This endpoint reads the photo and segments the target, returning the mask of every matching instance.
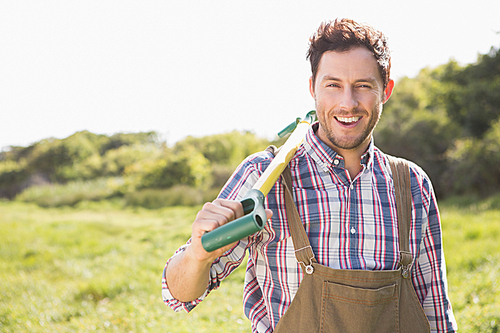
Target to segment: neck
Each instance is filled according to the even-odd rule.
[[[344,149],[337,147],[331,147],[334,151],[344,158],[345,168],[348,172],[351,180],[352,180],[361,172],[362,168],[361,162],[361,158],[368,148],[369,145],[372,138],[368,138],[366,142],[359,146],[353,149]]]
[[[340,155],[343,156],[345,164],[345,168],[348,172],[351,180],[352,180],[360,173],[362,169],[361,160],[361,154],[356,154],[344,153]]]

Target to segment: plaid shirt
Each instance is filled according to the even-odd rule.
[[[338,269],[389,270],[397,269],[399,253],[397,218],[394,187],[390,167],[384,154],[371,143],[361,160],[362,170],[352,181],[344,165],[344,159],[318,139],[314,132],[317,127],[316,123],[309,131],[304,141],[289,164],[293,180],[293,196],[316,258],[320,264]],[[213,262],[210,272],[210,283],[204,295],[192,302],[182,303],[171,297],[163,275],[162,291],[164,302],[176,311],[190,311],[243,261],[247,249],[249,253],[244,288],[244,312],[251,322],[253,332],[271,332],[290,305],[297,291],[304,274],[296,260],[290,232],[286,219],[283,186],[280,179],[267,196],[265,206],[273,210],[273,216],[263,230],[241,241],[233,248]],[[411,164],[412,213],[410,247],[414,260],[412,279],[416,292],[430,323],[432,331],[447,332],[456,330],[456,324],[448,297],[445,264],[442,243],[440,219],[435,197],[430,180],[418,166]],[[224,187],[219,197],[238,201],[250,189],[274,157],[266,151],[249,156],[238,168]],[[177,250],[176,254],[184,250],[186,245]]]

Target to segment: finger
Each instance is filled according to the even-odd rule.
[[[210,219],[206,218],[201,218],[194,221],[192,230],[194,235],[201,237],[204,233],[209,232],[221,226],[225,223],[225,221],[222,217],[218,220],[214,218]]]
[[[217,199],[212,202],[215,207],[219,207],[231,210],[233,213],[233,218],[229,220],[240,218],[238,217],[240,217],[244,215],[243,207],[241,203],[242,202],[237,201],[221,199]]]
[[[193,235],[200,237],[203,233],[211,231],[225,224],[242,215],[243,211],[241,204],[238,202],[218,199],[211,203],[206,203],[198,213],[195,221],[193,224]]]
[[[197,215],[196,219],[193,223],[192,228],[193,236],[201,237],[204,233],[209,232],[227,223],[228,221],[227,217],[219,214],[215,214],[209,211],[200,211]]]
[[[235,212],[227,208],[226,208],[211,204],[206,204],[204,208],[197,214],[197,219],[206,220],[211,220],[216,221],[219,226],[226,224],[228,222],[233,220],[235,216]]]
[[[206,203],[202,209],[203,213],[202,216],[206,216],[211,219],[213,217],[209,214],[217,215],[217,221],[220,221],[220,215],[226,220],[221,224],[224,224],[228,222],[243,216],[243,210],[242,206],[240,202],[225,200],[221,199],[217,199],[212,203]]]

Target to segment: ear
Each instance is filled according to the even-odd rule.
[[[394,81],[391,79],[390,79],[384,91],[384,96],[383,101],[384,105],[389,99],[392,94],[392,93],[394,86]]]
[[[309,89],[311,96],[315,99],[314,85],[312,75],[309,79]]]

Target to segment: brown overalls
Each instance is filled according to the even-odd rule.
[[[395,187],[398,220],[400,255],[399,270],[384,271],[352,270],[335,269],[321,265],[316,260],[292,196],[291,177],[290,168],[286,168],[283,174],[285,189],[285,201],[296,257],[305,273],[298,290],[290,306],[278,323],[274,332],[281,333],[299,332],[303,333],[316,332],[385,332],[430,332],[430,327],[413,287],[410,275],[413,259],[409,249],[409,231],[411,220],[411,200],[409,168],[406,161],[389,156]]]

